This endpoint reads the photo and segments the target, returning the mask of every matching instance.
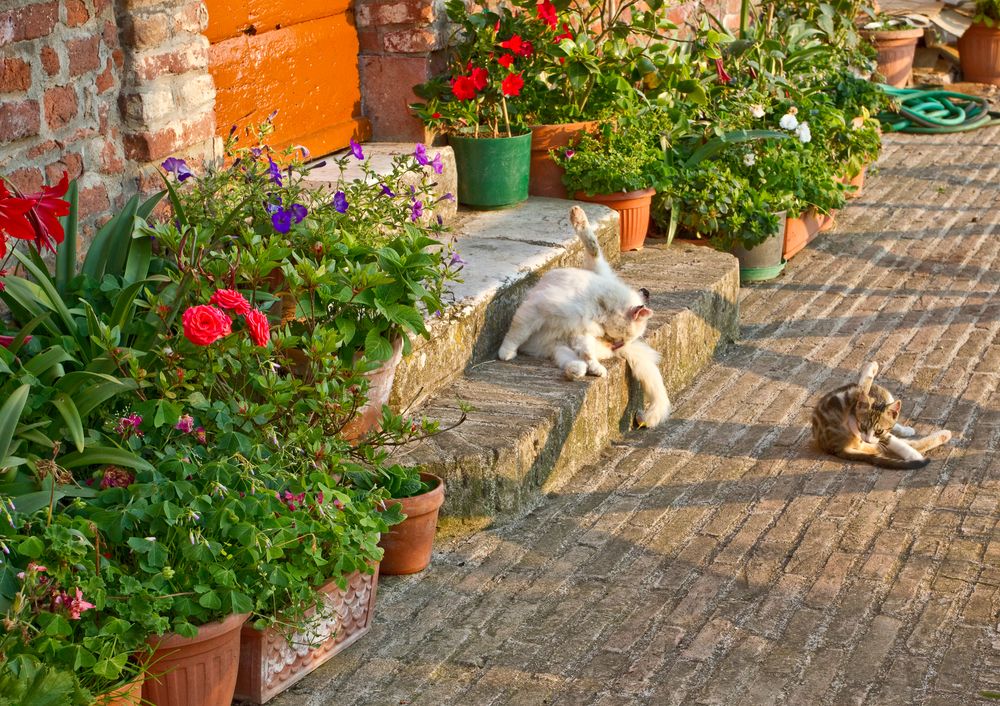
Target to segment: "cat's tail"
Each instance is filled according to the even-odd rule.
[[[845,450],[836,453],[835,455],[842,459],[866,463],[883,468],[903,470],[913,470],[926,467],[930,463],[930,459],[926,458],[914,459],[910,460],[884,455],[875,455]]]
[[[601,274],[609,274],[611,270],[610,266],[604,258],[595,233],[583,209],[578,206],[573,206],[570,211],[569,217],[577,236],[583,245],[586,253],[586,267]]]

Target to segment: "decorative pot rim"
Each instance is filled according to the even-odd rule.
[[[482,136],[478,137],[471,134],[461,135],[463,134],[449,134],[448,137],[449,142],[454,138],[461,140],[480,142],[485,141],[497,141],[520,140],[531,137],[532,133],[530,131],[522,133],[509,136],[503,135],[495,137],[491,136]]]
[[[964,31],[963,36],[971,30],[975,29],[979,33],[985,33],[997,35],[1000,35],[1000,24],[992,27],[982,22],[972,22],[970,26]]]
[[[423,515],[438,509],[443,505],[445,494],[445,480],[437,475],[422,470],[419,477],[426,482],[436,481],[436,485],[430,490],[415,496],[404,498],[392,498],[385,501],[387,508],[397,504],[402,505],[404,513],[409,517]],[[412,510],[407,512],[408,507]]]
[[[602,201],[621,201],[639,199],[656,194],[656,189],[652,187],[635,190],[626,192],[622,191],[608,194],[596,194],[589,196],[583,191],[576,191],[574,194],[576,200],[582,200],[593,203],[596,198]]]
[[[862,35],[870,39],[877,40],[890,40],[917,39],[923,36],[925,32],[925,28],[915,28],[911,29],[900,29],[896,30],[888,29],[883,29],[861,30]]]
[[[163,636],[152,636],[146,640],[155,651],[160,650],[178,648],[195,643],[206,641],[233,630],[245,623],[250,616],[251,612],[231,614],[225,618],[198,626],[198,634],[193,637],[185,637],[175,633],[168,633]]]

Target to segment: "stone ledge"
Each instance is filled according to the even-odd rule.
[[[567,218],[573,202],[557,199],[531,198],[518,206],[498,211],[460,211],[452,233],[456,249],[467,263],[462,270],[463,281],[454,286],[455,303],[440,317],[431,316],[427,323],[431,339],[415,338],[411,355],[403,359],[397,370],[390,404],[397,409],[405,409],[428,398],[458,377],[469,367],[494,358],[515,311],[529,288],[543,272],[556,267],[577,266],[582,263],[583,249]],[[615,263],[619,258],[618,214],[604,206],[580,203],[593,223],[606,258]]]
[[[415,412],[441,421],[444,427],[459,418],[462,403],[474,407],[464,424],[406,451],[405,461],[424,464],[427,469],[445,478],[448,488],[444,513],[455,516],[492,516],[522,511],[534,504],[542,493],[556,490],[578,470],[596,460],[607,444],[629,430],[643,397],[620,359],[609,361],[607,377],[568,382],[551,362],[519,357],[510,363],[491,359],[476,365]],[[649,288],[655,313],[646,340],[663,355],[661,369],[672,397],[709,362],[718,346],[736,338],[738,331],[738,266],[734,257],[685,243],[622,254],[620,273],[628,283]]]

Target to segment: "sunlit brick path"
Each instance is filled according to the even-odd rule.
[[[383,581],[375,626],[367,637],[276,702],[280,704],[747,704],[987,704],[979,692],[1000,689],[1000,529],[996,524],[1000,490],[1000,130],[941,137],[892,138],[863,198],[842,213],[837,227],[796,258],[779,281],[743,290],[742,341],[722,354],[678,400],[674,419],[656,432],[637,432],[524,519],[447,545],[424,575]],[[809,411],[821,392],[851,380],[869,357],[884,365],[879,381],[904,399],[904,413],[920,431],[943,425],[955,432],[956,440],[920,472],[877,470],[822,458],[809,446]]]

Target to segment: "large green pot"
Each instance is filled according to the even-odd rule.
[[[779,221],[774,233],[761,243],[749,249],[738,245],[734,246],[732,251],[739,261],[741,282],[763,281],[770,280],[780,275],[784,268],[786,262],[782,259],[786,221],[786,213],[782,211],[779,215]]]
[[[461,204],[481,210],[499,209],[514,205],[527,199],[531,151],[531,132],[514,137],[482,138],[458,136],[449,136],[449,143],[454,150],[458,175],[458,199]]]

